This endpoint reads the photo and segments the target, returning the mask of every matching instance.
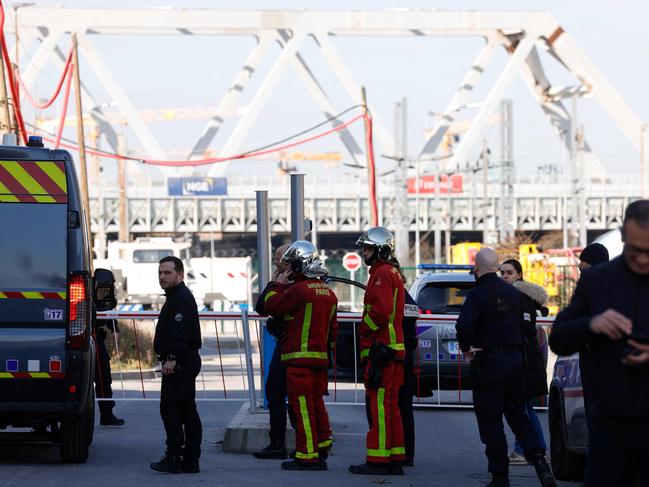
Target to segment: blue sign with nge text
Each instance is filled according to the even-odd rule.
[[[227,195],[227,179],[222,177],[172,177],[168,179],[168,196],[204,196]]]

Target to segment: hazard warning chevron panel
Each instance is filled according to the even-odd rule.
[[[0,203],[67,203],[67,186],[64,163],[57,161],[0,161]]]
[[[0,288],[0,299],[53,299],[66,300],[66,291],[59,292],[43,291],[17,291],[1,290]]]

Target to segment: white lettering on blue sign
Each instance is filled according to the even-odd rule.
[[[59,321],[63,320],[63,310],[59,309],[51,309],[45,308],[44,311],[44,320],[49,321]]]

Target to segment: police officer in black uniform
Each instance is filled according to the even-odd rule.
[[[418,341],[416,328],[416,324],[419,313],[419,309],[416,303],[409,293],[405,291],[405,305],[403,322],[402,323],[403,327],[405,351],[404,364],[404,379],[403,383],[399,389],[398,404],[403,425],[405,454],[404,466],[414,466],[415,446],[415,429],[413,405],[412,403],[416,388],[415,366]]]
[[[504,413],[510,427],[522,444],[527,459],[533,463],[538,477],[544,487],[555,487],[556,483],[544,456],[545,452],[540,446],[525,410],[525,370],[523,350],[523,321],[522,298],[518,290],[498,277],[498,256],[494,250],[486,248],[476,254],[475,271],[477,283],[468,293],[456,325],[457,335],[461,349],[471,364],[474,408],[478,423],[481,441],[486,445],[485,452],[493,479],[488,485],[492,487],[509,487],[508,469],[509,465],[507,444],[502,419]]]
[[[108,331],[112,332],[117,342],[119,331],[117,320],[109,319],[98,319],[96,322],[96,350],[95,373],[95,391],[97,399],[109,399],[113,397],[111,371],[109,354],[105,342]],[[98,402],[100,413],[100,425],[105,426],[121,426],[125,423],[124,419],[119,418],[114,415],[113,410],[115,402],[111,400],[100,400]]]
[[[166,295],[166,302],[161,310],[155,331],[154,342],[154,349],[162,364],[162,378],[160,411],[167,437],[165,454],[160,461],[151,463],[151,468],[157,471],[169,473],[199,473],[200,448],[202,439],[202,424],[196,408],[195,395],[195,382],[201,367],[201,359],[198,351],[201,347],[201,333],[196,302],[191,292],[184,283],[184,267],[181,260],[172,255],[159,260],[159,282]]]

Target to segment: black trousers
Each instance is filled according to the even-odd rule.
[[[287,423],[287,408],[291,423],[294,427],[295,421],[293,411],[287,407],[286,396],[287,396],[286,373],[286,369],[281,362],[281,354],[279,344],[276,344],[269,366],[268,374],[265,387],[265,392],[268,405],[270,420],[270,426],[269,437],[272,442],[284,442],[285,438]]]
[[[95,381],[95,394],[97,398],[113,398],[111,371],[109,354],[108,353],[105,342],[107,335],[106,331],[102,328],[98,328],[96,332],[96,349],[95,372],[94,383]],[[98,404],[101,418],[105,418],[110,417],[116,402],[112,401],[98,401]]]
[[[403,425],[405,453],[406,459],[414,460],[415,452],[415,430],[413,406],[413,399],[415,388],[414,363],[413,352],[408,352],[404,360],[404,382],[399,391],[398,403]]]
[[[589,448],[587,462],[587,473],[584,487],[599,487],[618,486],[641,487],[649,486],[649,443],[647,439],[647,431],[621,431],[613,427],[603,424],[595,419],[591,419],[589,426]]]
[[[196,407],[195,396],[195,382],[201,367],[201,361],[198,351],[193,351],[178,364],[179,369],[174,374],[163,376],[161,390],[160,412],[166,433],[166,438],[167,453],[171,455],[178,455],[183,454],[186,459],[196,459],[200,457],[202,437],[202,424]]]
[[[508,447],[504,431],[503,414],[511,429],[522,444],[527,459],[546,452],[539,447],[537,437],[525,411],[526,392],[525,387],[525,371],[522,353],[518,351],[510,352],[486,353],[471,362],[471,376],[473,384],[473,396],[474,408],[478,423],[481,441],[485,446],[485,450],[491,474],[508,473]]]

